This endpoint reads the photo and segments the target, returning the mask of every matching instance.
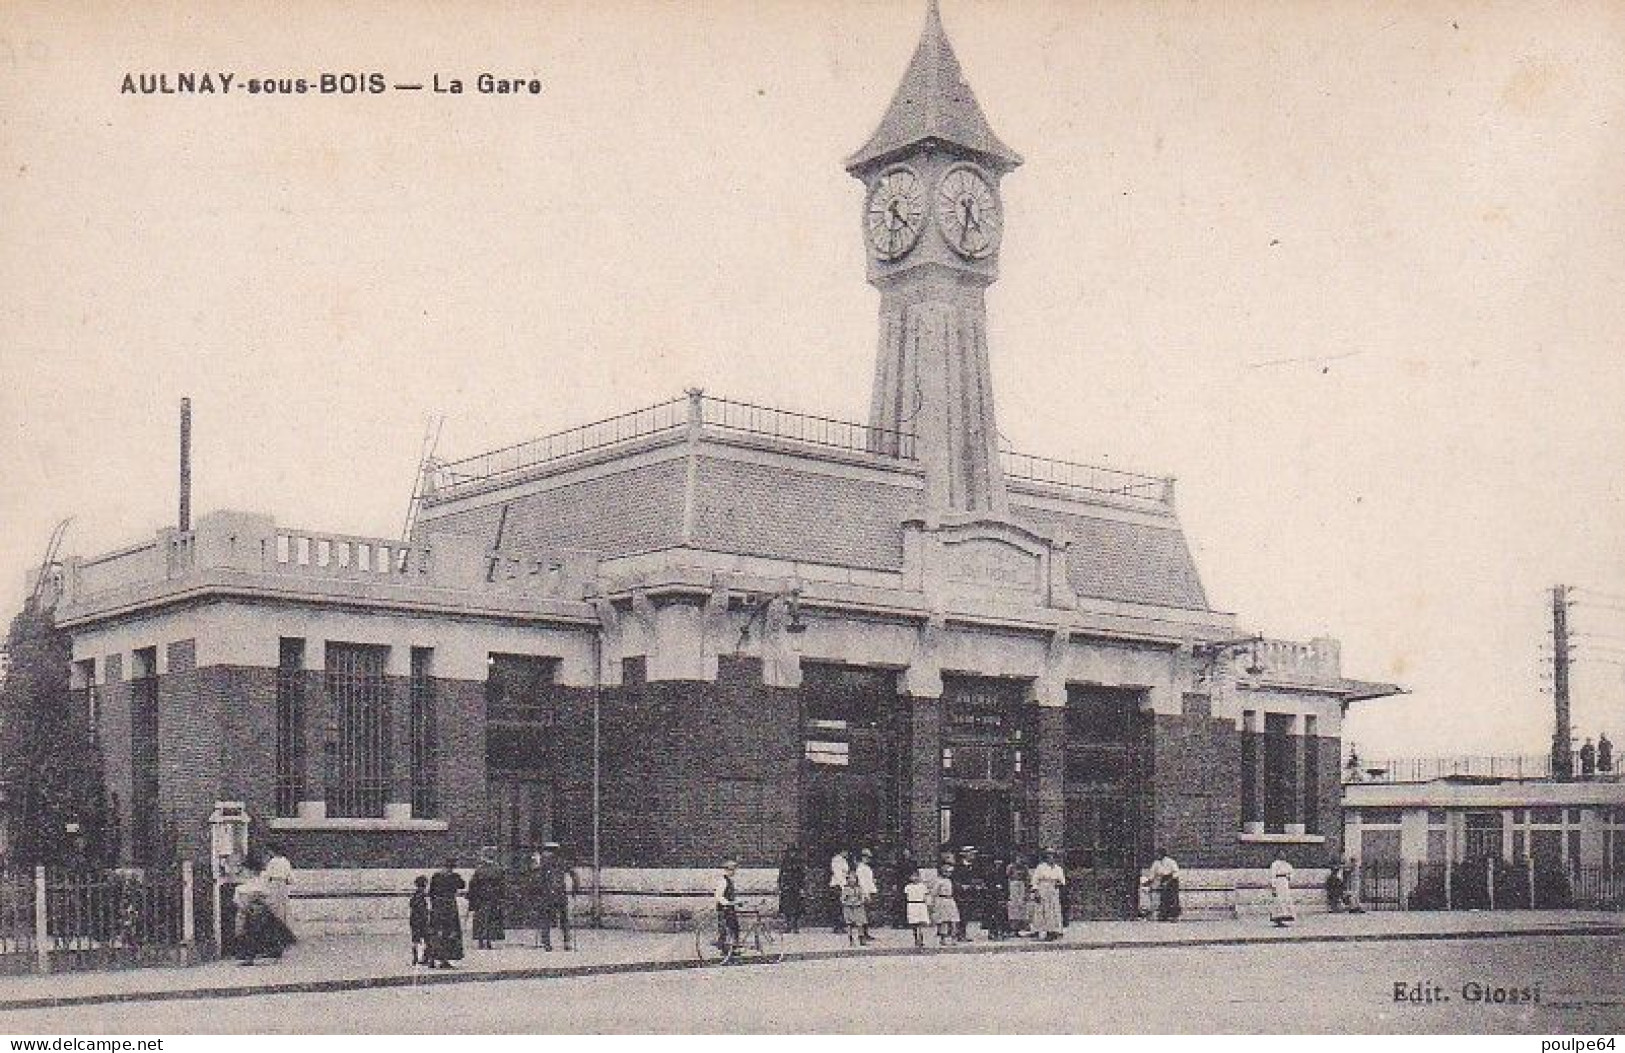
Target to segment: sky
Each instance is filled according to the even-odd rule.
[[[427,419],[444,415],[440,454],[468,455],[676,396],[685,388],[852,420],[867,412],[879,294],[864,282],[860,187],[841,166],[878,123],[924,23],[923,0],[479,3],[65,4],[10,0],[0,14],[0,579],[16,598],[58,519],[74,517],[65,548],[86,555],[147,537],[175,517],[177,403],[194,400],[195,509],[260,509],[295,527],[394,536],[402,524]],[[1338,636],[1348,675],[1403,683],[1410,695],[1356,706],[1344,733],[1367,756],[1545,752],[1551,725],[1542,672],[1552,584],[1577,585],[1576,729],[1625,739],[1625,369],[1625,6],[1610,3],[944,2],[942,18],[992,127],[1027,161],[1005,180],[1001,279],[988,295],[991,358],[1001,431],[1021,451],[1177,476],[1181,518],[1212,604],[1271,637]],[[249,95],[246,80],[321,75],[381,72],[390,83],[462,80],[464,94]],[[227,95],[122,95],[125,74],[232,71]],[[479,72],[540,81],[540,94],[480,95]]]

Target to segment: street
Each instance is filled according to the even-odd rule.
[[[1625,941],[1617,937],[1531,936],[1498,939],[1081,950],[1004,954],[863,957],[574,978],[503,981],[347,992],[128,1003],[0,1014],[0,1029],[13,1034],[247,1032],[393,1033],[660,1032],[1449,1032],[1590,1033],[1625,1029]],[[1525,1004],[1471,1004],[1469,984],[1519,1000]],[[1395,984],[1435,998],[1429,1005],[1395,1002]]]

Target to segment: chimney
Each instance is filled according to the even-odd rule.
[[[179,505],[178,528],[181,533],[188,533],[191,528],[191,404],[189,398],[183,398],[181,402],[180,419],[179,490]]]

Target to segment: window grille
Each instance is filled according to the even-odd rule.
[[[135,675],[131,682],[131,753],[132,773],[131,810],[131,848],[133,860],[140,865],[156,861],[158,849],[159,760],[158,756],[159,706],[156,648],[144,648],[134,651],[132,664]]]
[[[432,648],[413,648],[411,654],[410,707],[412,813],[413,817],[432,817],[438,813],[437,782],[437,747],[435,713],[436,691],[431,672]]]
[[[276,764],[275,791],[277,816],[296,817],[299,803],[305,796],[305,758],[304,639],[282,637],[276,683]]]
[[[333,722],[329,739],[330,755],[326,793],[327,815],[337,817],[383,817],[388,787],[389,759],[389,693],[385,676],[388,648],[383,646],[328,644],[326,678]]]

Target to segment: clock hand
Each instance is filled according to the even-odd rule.
[[[973,200],[965,197],[961,202],[963,214],[962,228],[967,232],[972,229],[982,234],[982,227],[976,213]]]

